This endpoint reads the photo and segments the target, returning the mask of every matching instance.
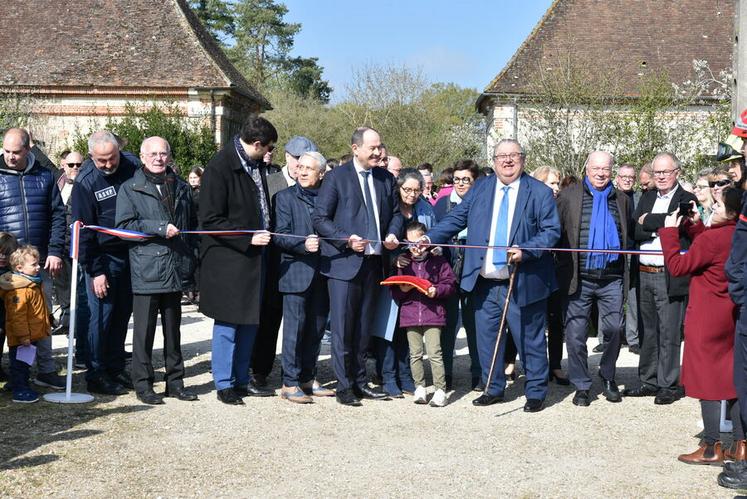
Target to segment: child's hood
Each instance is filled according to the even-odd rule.
[[[20,275],[16,274],[12,272],[6,272],[0,276],[0,289],[7,291],[32,286],[34,283],[30,280]]]

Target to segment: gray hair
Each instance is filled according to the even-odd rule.
[[[588,169],[588,164],[591,157],[596,154],[602,154],[607,156],[609,160],[609,164],[610,170],[612,170],[614,165],[615,160],[613,155],[611,153],[604,151],[597,150],[590,152],[586,159],[584,163],[584,170]]]
[[[315,151],[309,151],[304,153],[299,157],[299,162],[303,157],[307,156],[309,157],[318,163],[318,167],[320,172],[325,172],[326,170],[327,161],[324,156],[320,153]]]
[[[115,146],[119,151],[120,147],[119,142],[112,132],[106,130],[102,130],[93,133],[88,140],[88,152],[92,155],[95,146],[103,144],[111,144]]]
[[[400,170],[400,173],[396,180],[397,180],[397,189],[401,188],[407,180],[414,179],[418,181],[420,189],[423,190],[425,181],[423,176],[417,169],[413,168],[404,168]]]
[[[522,153],[524,152],[522,147],[518,140],[510,138],[504,138],[497,142],[494,147],[493,152],[495,154],[496,149],[500,146],[504,144],[513,144],[517,145]]]
[[[145,138],[141,144],[140,151],[141,154],[144,154],[145,152],[144,148],[148,142],[156,139],[161,140],[166,144],[166,149],[170,156],[171,154],[171,148],[169,142],[165,139],[159,136],[153,136]]]
[[[676,170],[681,170],[681,163],[675,154],[667,152],[658,153],[654,158],[651,163],[652,167],[652,173],[653,171],[653,165],[656,161],[660,159],[667,158],[672,162]]]

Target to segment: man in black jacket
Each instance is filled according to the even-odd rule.
[[[86,376],[88,391],[111,395],[122,395],[133,387],[130,378],[125,371],[125,354],[124,347],[129,319],[132,311],[132,295],[127,242],[118,237],[89,230],[82,230],[79,243],[79,261],[84,268],[90,313],[88,370]],[[91,135],[88,142],[91,158],[84,163],[73,187],[72,196],[73,219],[81,221],[85,225],[97,225],[105,227],[115,227],[116,199],[121,185],[133,176],[140,163],[134,156],[121,152],[116,137],[109,131],[99,131]]]
[[[680,371],[680,339],[684,310],[684,304],[689,288],[689,277],[672,277],[665,268],[663,255],[639,255],[639,312],[641,319],[641,349],[639,365],[639,377],[642,383],[639,387],[625,390],[624,396],[655,396],[655,403],[660,405],[673,403],[678,397],[677,385]],[[636,221],[634,238],[640,245],[641,250],[661,251],[661,245],[657,232],[663,225],[667,215],[677,210],[680,203],[689,203],[696,200],[695,196],[680,187],[678,181],[680,162],[672,153],[659,153],[652,162],[652,167],[655,189],[647,191],[640,199],[634,215]],[[688,249],[691,240],[681,231],[681,244],[683,249]]]
[[[159,137],[149,137],[142,142],[140,157],[145,167],[136,171],[133,178],[123,184],[117,197],[116,223],[118,227],[148,234],[154,237],[131,245],[129,250],[134,316],[132,378],[138,400],[150,405],[163,404],[162,398],[153,391],[154,373],[151,357],[157,319],[160,311],[163,326],[166,390],[165,395],[187,401],[197,400],[197,396],[184,388],[184,366],[180,347],[181,295],[194,273],[195,264],[194,249],[190,244],[194,236],[179,234],[183,230],[192,230],[197,226],[190,188],[171,168],[171,150],[167,141]]]
[[[561,252],[557,254],[558,266],[557,271],[561,289],[566,290],[567,301],[565,330],[570,380],[577,390],[572,402],[578,406],[588,406],[591,400],[589,392],[592,382],[588,368],[586,341],[586,332],[592,305],[596,301],[605,346],[600,363],[599,371],[603,384],[603,394],[609,402],[621,402],[621,396],[615,381],[616,363],[619,354],[623,320],[623,306],[628,277],[625,256],[612,253],[573,253]],[[582,182],[570,186],[561,192],[558,198],[558,210],[562,229],[560,247],[586,249],[627,250],[631,226],[632,210],[628,196],[615,188],[610,181],[614,159],[608,152],[594,151],[588,157],[586,163],[586,175]]]

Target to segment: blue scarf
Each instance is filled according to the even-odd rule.
[[[601,191],[595,189],[591,184],[587,176],[583,181],[593,197],[593,205],[589,230],[588,249],[602,249],[611,250],[620,249],[620,240],[617,228],[609,209],[608,199],[612,191],[612,186],[611,182]],[[586,262],[586,269],[603,269],[611,262],[615,261],[619,258],[619,254],[601,253],[589,253]]]
[[[42,281],[42,279],[41,275],[32,276],[19,272],[13,272],[14,274],[19,275],[29,280],[34,283],[41,285]]]

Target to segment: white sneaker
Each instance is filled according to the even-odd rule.
[[[414,394],[414,403],[419,404],[427,404],[427,394],[426,390],[424,386],[418,386],[415,391]]]
[[[430,406],[435,407],[444,407],[447,403],[447,396],[445,392],[441,389],[437,389],[434,394],[430,402]]]

